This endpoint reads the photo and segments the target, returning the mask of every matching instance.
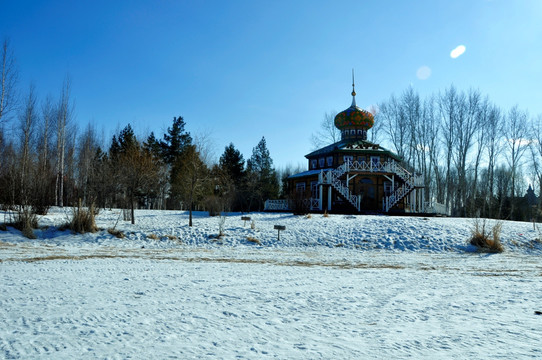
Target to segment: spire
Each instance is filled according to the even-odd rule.
[[[352,85],[353,89],[351,95],[352,93],[353,98],[351,107],[356,107],[355,94],[356,96],[355,88],[354,73],[354,69],[352,69]]]

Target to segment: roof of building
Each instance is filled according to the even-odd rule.
[[[358,154],[372,154],[376,155],[383,154],[387,155],[399,161],[403,160],[396,154],[378,145],[365,140],[355,139],[342,139],[342,140],[314,151],[304,156],[310,158],[330,154],[336,152]]]
[[[288,179],[291,179],[301,177],[309,176],[319,174],[322,170],[327,171],[332,169],[318,169],[316,170],[310,170],[302,172],[288,176]]]

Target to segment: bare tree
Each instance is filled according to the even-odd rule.
[[[380,112],[378,114],[378,118],[374,121],[382,122],[387,136],[396,153],[402,158],[408,162],[407,156],[409,143],[408,124],[400,102],[393,94],[388,101],[384,102],[379,105]]]
[[[66,142],[67,142],[66,132],[67,124],[71,121],[73,114],[73,105],[70,99],[70,81],[69,77],[66,77],[63,86],[60,99],[56,110],[57,130],[57,166],[56,189],[56,204],[61,207],[65,204],[63,203],[64,193],[64,183],[65,161]]]
[[[504,124],[505,144],[508,154],[506,158],[510,167],[511,177],[511,196],[512,200],[511,209],[511,215],[514,211],[514,205],[515,199],[518,173],[522,158],[529,146],[529,142],[527,130],[528,130],[528,120],[529,118],[527,112],[519,110],[518,106],[514,106],[507,114]]]
[[[320,129],[311,135],[311,143],[315,149],[338,142],[341,138],[340,132],[335,125],[334,120],[337,113],[335,112],[331,112],[329,113],[325,113],[323,119],[320,124]]]
[[[445,165],[444,163],[445,173],[445,203],[447,209],[455,209],[455,198],[453,192],[457,185],[454,180],[455,176],[453,168],[454,153],[454,149],[457,139],[457,123],[460,122],[459,118],[464,115],[464,107],[465,103],[464,94],[459,94],[453,85],[450,88],[445,90],[443,94],[440,94],[438,102],[441,120],[441,137],[444,147]]]
[[[467,208],[466,210],[468,190],[467,181],[467,164],[471,150],[474,144],[476,133],[481,130],[482,120],[480,111],[481,103],[481,95],[479,91],[472,90],[464,97],[462,92],[458,98],[457,115],[455,125],[455,129],[454,160],[458,177],[458,183],[457,187],[458,191],[456,198],[459,202],[457,206],[460,210],[461,216],[467,216]],[[476,177],[470,180],[476,182]]]
[[[533,171],[539,186],[539,196],[542,196],[542,115],[541,113],[533,123],[531,131],[533,135],[533,138],[530,145],[531,152],[532,166]],[[539,209],[542,209],[542,202],[539,201]]]
[[[1,60],[0,69],[0,127],[9,114],[14,108],[16,100],[16,85],[18,77],[18,73],[15,64],[15,59],[8,40],[6,38],[3,42],[0,52],[0,62]]]
[[[90,123],[87,127],[79,139],[77,149],[77,172],[76,181],[77,187],[83,193],[79,195],[82,196],[83,202],[88,206],[93,203],[95,199],[88,199],[89,189],[88,185],[95,165],[95,157],[99,147],[96,132],[94,128]]]
[[[125,151],[120,154],[119,164],[122,170],[121,181],[129,203],[131,214],[131,223],[135,225],[135,210],[136,202],[150,192],[152,187],[156,184],[156,180],[158,176],[158,169],[153,160],[152,154],[143,148],[137,140],[129,145]]]
[[[376,121],[375,121],[373,126],[370,130],[370,134],[369,141],[373,143],[380,143],[382,140],[382,129],[384,128],[384,124],[382,122]],[[373,105],[369,108],[369,112],[373,115],[375,119],[378,119],[379,108],[375,105]]]
[[[25,105],[19,117],[19,126],[18,128],[20,136],[20,161],[19,184],[19,200],[22,205],[28,205],[31,191],[29,184],[31,179],[30,175],[32,164],[32,146],[31,142],[34,133],[37,120],[35,91],[33,85],[31,85],[25,101]]]
[[[195,145],[187,145],[181,156],[177,159],[178,165],[180,171],[177,175],[177,180],[175,185],[174,183],[173,191],[179,194],[184,201],[188,204],[189,214],[189,226],[193,226],[193,208],[196,201],[203,193],[208,184],[207,180],[209,171],[205,163],[200,156]]]
[[[494,217],[494,198],[495,190],[494,192],[495,178],[495,168],[498,161],[498,157],[502,150],[501,143],[503,135],[503,117],[499,108],[493,105],[489,110],[484,129],[486,136],[485,148],[487,153],[487,159],[488,183],[486,187],[486,201],[488,208],[488,217]]]

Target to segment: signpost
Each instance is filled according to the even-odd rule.
[[[280,241],[280,231],[285,230],[286,230],[286,226],[280,225],[274,225],[274,229],[278,230],[278,241]]]
[[[246,227],[246,221],[250,221],[251,219],[251,217],[247,216],[242,216],[241,219],[242,220],[244,221],[244,227]]]

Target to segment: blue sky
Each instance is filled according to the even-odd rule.
[[[476,88],[505,110],[516,104],[534,116],[542,112],[542,0],[375,1],[107,1],[37,1],[2,1],[0,8],[0,38],[9,38],[16,57],[20,75],[19,87],[24,94],[32,81],[40,97],[58,96],[65,76],[69,74],[76,106],[76,120],[82,129],[90,122],[109,140],[113,133],[130,122],[140,136],[153,131],[160,136],[170,125],[174,116],[183,116],[191,133],[210,133],[218,157],[231,141],[248,158],[261,137],[265,136],[275,166],[305,164],[304,155],[311,151],[310,136],[318,127],[326,112],[345,110],[351,103],[351,68],[356,70],[357,104],[365,109],[403,91],[411,84],[422,96],[441,90],[453,84],[461,90]],[[454,59],[449,54],[458,44],[466,47],[465,53]],[[421,80],[416,74],[423,65],[430,69],[430,76]]]

